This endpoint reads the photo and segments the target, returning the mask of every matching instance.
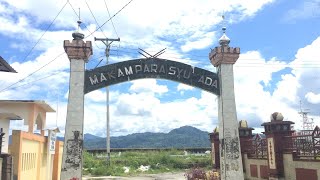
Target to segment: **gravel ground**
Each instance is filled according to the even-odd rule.
[[[138,176],[126,177],[109,176],[99,177],[83,177],[83,180],[186,180],[186,178],[184,176],[185,172],[181,172],[177,173],[170,173],[152,174],[146,174]]]

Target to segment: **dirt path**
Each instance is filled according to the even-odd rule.
[[[184,172],[180,172],[178,173],[170,173],[152,174],[146,174],[137,176],[127,177],[108,176],[100,177],[83,177],[83,180],[186,180],[186,178],[184,176],[185,173]]]

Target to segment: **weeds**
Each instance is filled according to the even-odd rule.
[[[84,174],[100,175],[126,176],[144,173],[136,170],[142,165],[150,167],[147,173],[158,173],[169,172],[186,171],[186,170],[196,166],[206,169],[210,169],[211,167],[210,155],[200,156],[188,155],[184,157],[183,152],[184,151],[172,150],[170,151],[150,151],[146,152],[144,151],[140,152],[138,151],[122,152],[120,156],[118,153],[111,153],[111,159],[110,166],[106,166],[106,159],[105,154],[100,154],[95,156],[87,152],[84,152],[84,162],[83,166],[84,170]],[[130,170],[125,173],[124,167],[126,167]]]

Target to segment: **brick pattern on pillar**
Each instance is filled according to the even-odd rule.
[[[64,41],[64,48],[67,55],[70,61],[70,80],[68,102],[66,123],[65,130],[64,147],[63,151],[61,171],[61,178],[59,179],[66,180],[72,179],[75,180],[82,180],[82,163],[83,135],[84,107],[84,78],[85,64],[92,53],[92,46],[90,41],[85,42],[82,40],[72,40],[72,42]]]
[[[210,140],[211,144],[211,153],[213,168],[216,169],[220,169],[220,160],[219,153],[220,155],[219,146],[219,132],[215,130],[213,133],[209,133]]]
[[[220,176],[222,180],[229,179],[244,179],[239,136],[238,125],[235,100],[234,87],[233,65],[239,57],[240,52],[240,48],[234,48],[230,47],[226,44],[220,43],[221,47],[216,47],[210,52],[209,57],[211,62],[217,69],[220,85],[220,93],[218,105],[219,132],[220,150]],[[220,39],[220,42],[224,41],[224,39]]]
[[[291,128],[291,124],[295,124],[293,122],[289,121],[283,121],[283,117],[281,118],[276,119],[271,119],[271,122],[267,122],[262,124],[263,127],[264,125],[265,132],[263,132],[266,136],[267,141],[268,163],[269,180],[270,179],[275,180],[284,179],[284,170],[283,157],[285,145],[285,136],[292,136],[293,132],[294,132]],[[276,114],[276,115],[279,113],[273,113],[271,117]]]
[[[248,125],[246,121],[243,120],[239,122],[239,134],[240,142],[241,152],[243,167],[244,172],[246,172],[244,158],[244,154],[248,154],[250,152],[252,145],[252,141],[251,141],[253,137],[252,132],[255,129],[253,128],[248,127]]]

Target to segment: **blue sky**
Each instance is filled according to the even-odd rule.
[[[93,55],[87,64],[87,69],[93,69],[100,60],[104,59],[100,65],[105,64],[104,51],[104,44],[94,41],[94,37],[121,38],[120,43],[114,41],[112,45],[110,63],[139,58],[138,47],[154,54],[162,49],[167,48],[166,52],[160,57],[215,71],[208,58],[209,49],[218,46],[218,39],[222,36],[221,27],[227,26],[227,35],[231,40],[230,47],[241,47],[241,55],[234,67],[237,114],[239,120],[246,119],[257,132],[261,131],[261,123],[269,120],[270,114],[276,111],[281,112],[286,119],[296,123],[295,128],[301,130],[301,118],[298,113],[300,100],[304,108],[310,109],[310,117],[314,119],[315,124],[320,124],[320,82],[319,78],[320,66],[318,49],[320,48],[320,19],[320,0],[228,0],[220,1],[198,0],[176,1],[134,0],[98,31],[97,27],[109,19],[106,3],[111,16],[117,13],[129,0],[86,0],[81,1],[51,0],[44,1],[28,0],[21,2],[17,0],[0,0],[0,54],[18,73],[0,73],[0,99],[22,99],[43,100],[59,111],[48,114],[47,127],[58,126],[64,132],[68,92],[69,70],[69,61],[66,54],[58,55],[64,52],[62,40],[72,40],[71,34],[77,29],[77,12],[80,7],[82,24],[80,30],[86,37],[85,41],[93,41]],[[165,80],[145,79],[115,85],[110,87],[111,136],[115,136],[139,132],[167,132],[174,128],[186,125],[191,125],[206,131],[212,131],[217,125],[217,96],[189,86]],[[105,90],[101,89],[85,95],[85,132],[105,137],[106,126],[105,109]],[[11,129],[26,129],[21,122],[13,122]],[[25,77],[46,64],[46,66],[29,77]],[[225,14],[225,21],[220,17]],[[24,78],[22,82],[15,83]]]

